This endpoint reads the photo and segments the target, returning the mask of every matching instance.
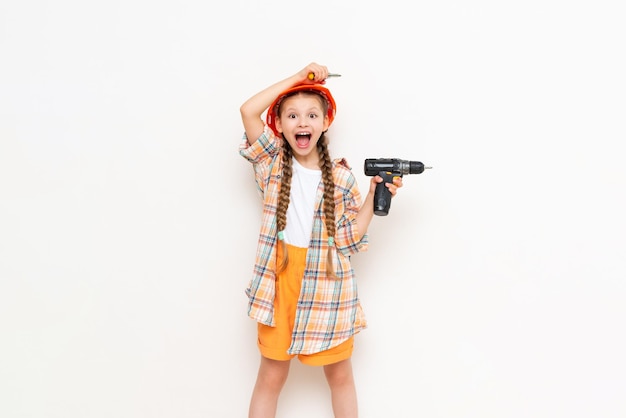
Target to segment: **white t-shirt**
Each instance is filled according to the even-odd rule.
[[[286,243],[299,247],[307,248],[310,242],[313,223],[313,219],[316,203],[315,199],[321,178],[321,170],[306,168],[299,164],[293,157],[291,186],[290,193],[290,202],[286,213],[287,221],[286,227],[284,233]]]

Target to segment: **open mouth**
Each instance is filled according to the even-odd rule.
[[[297,134],[296,135],[296,143],[299,149],[300,148],[305,148],[309,145],[311,137],[311,133],[299,133]]]

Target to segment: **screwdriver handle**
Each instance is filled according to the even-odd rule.
[[[312,72],[311,71],[308,75],[308,79],[310,80],[314,80],[315,78],[315,74]],[[341,77],[341,74],[329,73],[327,77],[329,78],[332,77]]]

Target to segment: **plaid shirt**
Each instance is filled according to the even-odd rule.
[[[333,169],[336,228],[334,252],[334,262],[337,278],[327,278],[326,273],[326,252],[328,248],[328,239],[323,218],[323,183],[318,187],[311,240],[308,248],[305,271],[297,309],[289,354],[310,354],[326,350],[338,345],[366,327],[366,321],[358,297],[356,281],[350,262],[350,255],[367,250],[368,242],[367,235],[359,237],[355,218],[361,205],[361,196],[350,168],[344,159],[333,160]],[[248,314],[252,319],[269,326],[275,326],[273,315],[273,304],[275,293],[276,246],[277,240],[276,214],[282,168],[281,140],[267,128],[257,141],[249,145],[245,133],[240,148],[240,154],[253,164],[256,182],[263,199],[263,213],[252,279],[245,293],[249,296]]]

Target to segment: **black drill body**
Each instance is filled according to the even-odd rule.
[[[364,165],[365,176],[374,176],[378,175],[383,178],[383,182],[377,184],[374,197],[374,213],[379,216],[386,216],[389,212],[391,201],[391,193],[384,183],[393,183],[393,177],[401,177],[406,174],[419,174],[423,172],[425,168],[423,163],[416,161],[412,161],[393,158],[379,158],[375,159],[366,159]]]

